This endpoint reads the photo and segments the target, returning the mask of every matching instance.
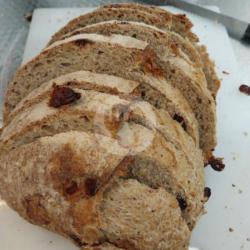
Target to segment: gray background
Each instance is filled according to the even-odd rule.
[[[42,0],[0,0],[0,56],[0,84],[1,86],[11,77],[13,73],[20,64],[23,52],[23,50],[29,28],[29,24],[24,17],[26,13],[31,12],[38,7],[73,7],[96,6],[100,4],[111,2],[134,2],[131,0],[122,1],[88,0]],[[188,1],[206,5],[217,5],[221,10],[223,12],[248,21],[250,22],[250,0],[190,0]],[[244,44],[231,38],[231,40],[235,53],[236,57],[240,65],[241,72],[238,72],[243,75],[246,82],[250,83],[250,45]],[[144,1],[136,1],[140,3]],[[0,91],[4,91],[2,87]]]

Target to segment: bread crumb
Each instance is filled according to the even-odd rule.
[[[235,187],[237,185],[233,184],[232,183],[232,187]]]
[[[225,166],[225,164],[223,162],[223,158],[222,158],[211,156],[208,161],[208,164],[216,171],[220,171],[224,170]]]
[[[233,232],[234,230],[234,229],[230,227],[229,230],[229,232]]]
[[[243,84],[239,87],[239,91],[247,95],[250,95],[250,87],[247,85]]]
[[[227,75],[231,74],[230,73],[224,70],[223,69],[222,73]]]

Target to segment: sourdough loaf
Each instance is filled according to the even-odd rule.
[[[210,59],[205,48],[197,44],[198,39],[191,31],[192,24],[184,15],[176,15],[156,7],[137,4],[110,4],[72,21],[58,32],[47,47],[35,58],[18,70],[9,86],[5,100],[5,114],[4,125],[0,137],[0,194],[7,204],[30,222],[60,234],[69,239],[83,250],[188,250],[191,232],[203,211],[204,202],[207,202],[204,174],[204,164],[216,143],[215,130],[215,98],[218,88],[217,77]]]

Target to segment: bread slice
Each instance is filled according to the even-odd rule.
[[[163,19],[166,23],[170,23],[169,27],[171,31],[173,31],[188,39],[193,42],[198,42],[199,40],[197,36],[193,33],[191,29],[193,26],[192,22],[187,18],[185,14],[174,14],[168,11],[158,7],[152,5],[148,5],[135,3],[118,3],[114,4],[107,4],[102,6],[101,8],[105,9],[118,8],[123,8],[136,9],[147,13],[148,14],[155,15]]]
[[[91,24],[110,20],[131,21],[136,21],[145,23],[151,25],[155,26],[164,30],[171,30],[175,32],[180,33],[182,36],[187,37],[192,41],[198,41],[197,36],[191,32],[192,23],[183,15],[175,15],[162,9],[156,7],[137,4],[113,4],[109,5],[105,5],[92,12],[78,17],[72,20],[65,26],[53,35],[49,43],[51,44],[58,40],[62,39],[65,34],[70,32],[78,28]]]
[[[1,172],[4,173],[5,179],[2,174],[0,184],[4,199],[25,218],[31,222],[61,234],[84,248],[93,247],[97,245],[113,245],[119,249],[187,249],[190,236],[190,232],[181,214],[178,203],[174,195],[162,188],[153,188],[137,180],[134,176],[130,176],[126,171],[133,163],[137,156],[127,156],[126,151],[114,140],[104,136],[81,132],[69,132],[49,137],[44,137],[29,144],[23,145],[9,152],[1,157]]]
[[[159,112],[146,102],[130,102],[117,96],[111,95],[90,90],[72,89],[77,93],[81,94],[81,98],[73,105],[67,105],[60,108],[55,108],[48,106],[49,100],[49,96],[19,113],[3,131],[1,138],[1,146],[2,154],[12,148],[17,148],[26,143],[30,143],[35,138],[52,135],[70,130],[87,131],[104,135],[119,139],[121,145],[128,147],[135,152],[143,153],[144,157],[148,157],[148,150],[153,147],[155,151],[153,155],[160,161],[158,157],[169,154],[175,157],[171,159],[173,165],[177,161],[176,167],[168,169],[170,176],[167,181],[171,184],[165,188],[173,188],[174,192],[177,196],[181,191],[176,187],[182,187],[184,191],[188,206],[187,210],[183,211],[183,215],[186,219],[189,226],[193,227],[202,210],[202,202],[204,183],[202,154],[177,123],[174,123],[170,117],[166,114],[160,115]],[[143,158],[132,171],[141,180],[156,188],[159,183],[166,185],[165,181],[161,182],[160,176],[165,174],[160,170],[155,167],[141,165]],[[140,137],[134,135],[133,129],[137,129],[133,123],[150,128],[156,133],[146,136],[147,130],[140,134]],[[156,148],[153,142],[158,138],[163,137],[167,142],[161,142]],[[133,138],[137,142],[136,147],[132,149],[130,145]],[[166,144],[169,152],[163,153],[161,147]],[[175,177],[177,185],[171,183]],[[166,159],[162,159],[162,163],[166,164]],[[185,176],[186,182],[182,181],[184,177]],[[192,197],[195,192],[196,196]],[[119,117],[123,117],[122,121]],[[147,178],[151,175],[151,179]]]
[[[139,82],[140,85],[134,89],[134,93],[153,104],[154,106],[168,110],[173,118],[182,121],[187,131],[198,144],[199,139],[198,135],[197,122],[188,104],[179,91],[171,86],[163,77],[159,77],[157,73],[154,75],[144,71],[143,68],[150,66],[146,55],[148,49],[127,48],[118,43],[121,36],[114,36],[110,37],[110,43],[93,41],[93,34],[91,39],[91,33],[73,38],[69,41],[65,41],[59,45],[52,48],[47,49],[34,59],[22,67],[17,73],[9,87],[8,92],[5,98],[5,121],[8,121],[7,117],[10,112],[29,92],[38,87],[43,83],[64,74],[70,73],[79,70],[90,70],[94,72],[105,73],[110,75],[114,75]],[[135,40],[137,44],[139,40],[128,37],[121,37],[127,41],[131,45]],[[115,37],[117,38],[115,43],[111,43]],[[83,37],[88,37],[88,39],[83,39]],[[82,43],[87,46],[81,46]]]
[[[164,19],[137,9],[125,8],[100,8],[94,11],[78,17],[70,21],[69,23],[54,34],[48,44],[50,45],[59,40],[61,40],[64,35],[73,31],[76,29],[84,27],[88,25],[100,22],[112,20],[129,21],[135,21],[142,22],[147,24],[156,26],[156,27],[168,30],[170,29],[172,20],[164,20]]]

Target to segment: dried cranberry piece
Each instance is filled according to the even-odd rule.
[[[177,200],[179,204],[180,208],[182,211],[186,209],[187,207],[187,203],[185,199],[186,198],[183,198],[181,194],[178,194],[176,197]]]
[[[74,102],[81,98],[81,94],[76,92],[70,88],[68,87],[63,86],[59,86],[55,85],[54,87],[53,85],[53,91],[52,91],[49,103],[49,106],[56,108],[58,108],[64,105],[66,105]]]
[[[93,178],[87,178],[85,181],[85,192],[87,196],[94,196],[96,192],[97,186],[97,180]]]
[[[78,191],[78,187],[77,183],[73,181],[70,186],[68,186],[65,190],[65,191],[68,195],[72,195]]]

